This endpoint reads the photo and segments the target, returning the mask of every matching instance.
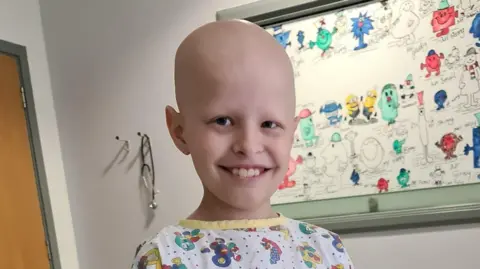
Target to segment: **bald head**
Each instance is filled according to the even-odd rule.
[[[209,23],[198,28],[185,38],[177,50],[175,61],[175,88],[177,103],[181,112],[187,107],[190,100],[195,99],[194,95],[201,94],[204,89],[214,84],[217,88],[226,87],[233,81],[250,80],[258,77],[261,72],[265,77],[276,78],[282,78],[281,81],[291,87],[292,93],[284,93],[295,99],[293,88],[293,72],[290,60],[282,46],[267,32],[262,28],[250,22],[239,20],[228,20]]]

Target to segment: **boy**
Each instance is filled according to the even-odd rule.
[[[169,105],[166,109],[166,119],[170,134],[177,148],[185,155],[191,155],[194,166],[204,188],[204,196],[198,208],[185,220],[163,229],[153,238],[138,246],[132,269],[156,268],[187,269],[194,268],[289,268],[354,269],[338,235],[318,227],[290,219],[274,212],[270,204],[270,199],[288,169],[289,156],[298,120],[295,116],[295,96],[293,70],[289,58],[282,47],[263,29],[249,22],[234,20],[206,24],[193,32],[184,40],[178,49],[175,60],[175,87],[179,113]]]

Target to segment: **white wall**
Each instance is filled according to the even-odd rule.
[[[38,0],[0,0],[0,39],[26,46],[28,55],[33,92],[42,147],[48,185],[54,218],[54,222],[61,258],[61,263],[64,268],[78,269],[76,248],[69,203],[64,172],[56,118],[51,88],[49,72],[41,23],[40,12]]]
[[[168,136],[164,121],[164,105],[174,103],[173,88],[173,63],[175,50],[181,40],[192,30],[201,24],[213,20],[217,10],[233,6],[232,1],[216,0],[178,0],[172,1],[132,0],[112,0],[54,1],[40,0],[60,135],[77,242],[80,267],[90,269],[113,268],[127,268],[133,256],[136,244],[162,227],[184,217],[194,209],[202,194],[200,185],[189,159],[178,154]],[[393,234],[359,235],[345,236],[345,242],[359,269],[450,268],[456,267],[473,268],[477,243],[480,239],[480,226],[472,227],[453,227],[437,231],[420,230],[408,235],[411,231],[397,232]],[[136,135],[137,131],[146,132],[151,136],[155,157],[158,186],[160,190],[159,205],[152,223],[148,226],[146,202],[142,200],[138,161],[134,163],[135,151],[121,164],[110,165],[122,145],[113,138],[117,135],[125,139],[130,139],[132,147],[139,147],[140,140]],[[449,252],[457,252],[461,259],[453,259]],[[235,5],[244,4],[252,0],[236,0]]]

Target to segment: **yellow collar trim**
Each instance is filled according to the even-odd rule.
[[[265,219],[234,220],[212,221],[206,221],[185,219],[179,221],[179,225],[191,229],[217,230],[238,229],[261,228],[275,226],[285,224],[286,218],[280,214],[278,214],[278,217]]]

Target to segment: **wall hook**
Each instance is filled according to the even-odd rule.
[[[123,149],[128,152],[130,152],[130,141],[128,140],[123,140],[118,137],[120,136],[116,136],[115,139],[119,141],[124,142]]]

